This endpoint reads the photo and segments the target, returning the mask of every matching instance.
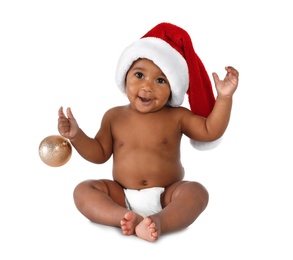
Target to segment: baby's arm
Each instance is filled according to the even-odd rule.
[[[229,122],[232,105],[232,101],[233,95],[237,88],[238,84],[238,80],[239,74],[237,70],[232,67],[226,67],[227,74],[223,80],[220,80],[217,74],[215,73],[212,74],[217,92],[217,96],[215,104],[213,109],[211,113],[208,117],[206,121],[206,126],[208,131],[213,132],[218,136],[221,136],[225,131],[227,127]]]
[[[73,146],[82,157],[87,160],[94,163],[103,163],[109,159],[112,153],[112,139],[109,124],[106,117],[103,118],[100,130],[99,131],[95,138],[88,137],[79,127],[69,107],[66,111],[67,117],[65,115],[62,106],[58,112],[59,116],[58,123],[58,128],[59,132],[63,137],[68,138]]]
[[[224,133],[227,127],[229,122],[232,105],[232,101],[233,95],[237,88],[238,84],[238,71],[231,67],[226,67],[227,74],[223,80],[220,80],[217,74],[213,72],[213,76],[217,92],[217,96],[215,104],[213,110],[207,118],[200,117],[195,115],[191,112],[185,114],[182,120],[182,131],[188,136],[192,139],[199,141],[213,141],[221,137]]]

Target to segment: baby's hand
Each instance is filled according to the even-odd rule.
[[[218,95],[225,96],[232,96],[235,91],[236,91],[238,84],[239,78],[239,74],[237,70],[230,66],[224,68],[228,72],[223,80],[220,80],[217,74],[218,73],[212,73]]]
[[[63,107],[60,107],[58,111],[58,117],[59,115],[58,122],[58,130],[60,134],[64,137],[69,139],[73,139],[77,133],[79,127],[72,113],[70,108],[67,108],[66,112],[67,116],[67,118],[65,115],[63,111]]]

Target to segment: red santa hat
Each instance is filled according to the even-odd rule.
[[[186,93],[188,94],[188,99],[191,111],[196,114],[205,117],[209,115],[213,108],[215,100],[210,79],[202,62],[194,50],[190,36],[185,30],[175,25],[168,23],[160,23],[139,39],[127,47],[122,53],[118,62],[116,73],[116,82],[121,91],[125,93],[125,81],[126,75],[133,62],[140,58],[146,58],[153,61],[162,71],[166,76],[170,84],[172,94],[169,103],[170,106],[177,107],[182,104]]]

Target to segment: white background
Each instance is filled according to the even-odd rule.
[[[292,179],[292,127],[292,26],[293,22],[290,1],[234,1],[222,0],[192,1],[188,0],[174,1],[131,1],[67,1],[63,0],[39,1],[23,1],[5,0],[0,2],[0,111],[1,115],[0,214],[0,259],[99,259],[107,256],[122,259],[153,259],[184,256],[184,259],[293,259],[292,244],[293,225],[292,200],[293,196]],[[214,150],[203,152],[193,149],[185,137],[182,142],[182,159],[186,172],[186,179],[200,181],[210,192],[210,202],[205,212],[189,227],[183,231],[162,236],[155,244],[133,237],[122,236],[118,228],[107,227],[91,223],[78,212],[73,203],[72,192],[76,184],[83,180],[91,178],[111,178],[111,160],[104,165],[95,165],[83,160],[74,150],[71,159],[65,166],[57,168],[48,167],[39,158],[38,147],[42,139],[50,135],[57,134],[57,111],[60,106],[70,106],[82,129],[90,136],[94,136],[99,127],[101,118],[105,111],[113,106],[126,104],[127,100],[116,87],[114,77],[117,60],[122,50],[160,22],[171,22],[187,30],[192,38],[195,50],[202,60],[210,76],[213,71],[217,71],[222,79],[225,74],[224,66],[231,65],[240,71],[239,88],[235,94],[231,122],[220,146]]]

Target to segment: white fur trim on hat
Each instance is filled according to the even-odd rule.
[[[211,150],[217,147],[222,141],[223,137],[220,137],[220,138],[214,141],[209,142],[205,142],[195,141],[191,139],[190,142],[192,146],[196,149],[200,151],[204,151]]]
[[[183,102],[185,94],[188,89],[189,85],[189,80],[188,67],[186,61],[180,53],[169,44],[165,41],[159,38],[153,37],[146,37],[138,40],[133,43],[124,50],[119,59],[116,71],[116,82],[121,91],[125,93],[125,81],[126,75],[131,66],[132,66],[133,62],[140,58],[146,58],[153,61],[162,71],[166,76],[170,84],[172,95],[171,101],[169,103],[170,106],[176,107],[180,106]]]

